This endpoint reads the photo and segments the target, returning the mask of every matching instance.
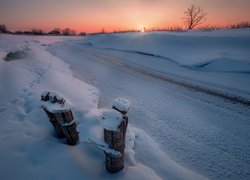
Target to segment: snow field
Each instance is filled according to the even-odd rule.
[[[0,41],[1,56],[0,63],[0,80],[1,84],[0,89],[1,100],[0,105],[0,136],[1,140],[0,147],[0,179],[100,179],[184,179],[188,178],[197,179],[203,179],[204,177],[181,166],[173,161],[159,149],[158,145],[142,130],[129,126],[126,141],[126,166],[124,170],[119,173],[112,175],[106,172],[104,162],[104,153],[95,147],[97,143],[102,145],[103,141],[102,124],[98,118],[99,117],[98,103],[100,95],[100,90],[73,77],[70,66],[51,54],[46,50],[46,46],[59,41],[54,37],[44,38],[20,36],[1,36]],[[77,146],[67,146],[65,140],[60,140],[55,137],[54,131],[45,114],[40,107],[40,94],[46,90],[57,92],[68,100],[72,104],[74,116],[79,128],[81,141]],[[12,60],[8,62],[4,61],[8,53],[20,51],[20,49],[28,55],[20,59]],[[151,169],[147,164],[154,164],[155,168]],[[69,40],[60,37],[60,42]]]
[[[112,34],[91,36],[83,42],[86,44],[95,47],[100,48],[117,50],[127,52],[139,53],[151,56],[161,57],[185,67],[194,68],[201,71],[215,71],[238,72],[250,72],[250,29],[241,29],[239,30],[222,30],[207,32],[192,31],[180,33],[168,32],[137,33]]]
[[[117,97],[122,96],[130,100],[133,105],[128,113],[130,122],[146,131],[157,143],[164,152],[178,163],[212,179],[249,179],[249,133],[249,107],[241,104],[205,93],[180,86],[175,81],[183,82],[217,92],[221,92],[226,95],[238,96],[248,101],[250,96],[249,73],[242,71],[225,72],[221,70],[227,68],[228,59],[220,65],[220,69],[212,70],[205,70],[203,65],[200,69],[192,67],[195,63],[189,67],[175,63],[180,59],[171,59],[152,54],[150,47],[154,41],[154,49],[163,49],[162,39],[169,40],[164,42],[166,51],[172,48],[176,51],[172,53],[185,57],[185,50],[182,46],[182,37],[185,42],[188,36],[191,51],[189,56],[201,55],[201,51],[194,51],[193,42],[198,41],[201,45],[204,57],[209,57],[212,45],[224,44],[216,50],[220,51],[232,45],[233,54],[242,51],[247,54],[249,30],[237,30],[202,32],[169,33],[135,33],[115,34],[116,38],[123,40],[115,45],[115,51],[108,48],[114,40],[113,35],[106,34],[90,37],[81,42],[63,43],[50,46],[48,51],[71,65],[74,76],[84,80],[102,90],[100,101],[100,106],[112,105],[111,100]],[[137,45],[139,41],[134,42],[130,39],[139,39],[142,35],[148,40],[141,44],[139,48],[145,48],[145,52],[138,52]],[[159,175],[159,167],[152,163],[147,165]],[[136,152],[136,142],[134,148],[136,162],[143,162],[137,159],[142,156]],[[116,48],[124,47],[125,43],[130,44],[130,50]],[[224,38],[229,44],[220,42]],[[174,81],[164,81],[164,77]],[[211,37],[215,38],[209,43],[208,41]],[[154,39],[159,34],[162,38]],[[97,43],[90,42],[96,38]],[[239,43],[234,44],[233,38]],[[196,62],[203,64],[202,60]],[[104,45],[101,49],[99,45]]]

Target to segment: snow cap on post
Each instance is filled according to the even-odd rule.
[[[113,109],[102,109],[101,115],[99,120],[100,120],[101,123],[104,129],[112,131],[118,131],[118,128],[122,121],[122,115],[120,113]]]
[[[130,107],[130,103],[127,99],[120,97],[118,99],[117,97],[114,101],[113,99],[113,108],[117,110],[123,114],[124,115],[127,113]]]
[[[70,102],[64,98],[60,95],[54,92],[44,91],[41,95],[41,101],[42,99],[41,106],[41,107],[52,113],[61,112],[65,112],[71,110],[73,108],[71,102]]]

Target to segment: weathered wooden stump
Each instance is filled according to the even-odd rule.
[[[124,155],[125,143],[125,139],[128,122],[128,117],[126,116],[127,110],[128,112],[129,107],[126,108],[122,108],[114,103],[113,108],[115,110],[122,114],[122,120],[119,126],[118,127],[117,131],[110,130],[104,129],[104,139],[107,144],[108,144],[109,148],[113,149],[121,153],[121,156],[114,156],[111,154],[104,153],[106,154],[106,168],[108,172],[113,173],[117,172],[123,169],[124,167]],[[129,102],[128,105],[129,106]]]
[[[54,114],[48,111],[46,108],[42,107],[45,112],[47,115],[49,119],[49,120],[53,126],[55,130],[56,134],[58,138],[65,138],[65,136],[61,128],[56,119]]]
[[[41,100],[43,101],[42,106],[43,109],[47,115],[51,123],[54,127],[58,138],[62,138],[66,137],[68,144],[72,145],[76,144],[79,138],[78,131],[77,133],[76,126],[77,126],[74,120],[74,118],[71,110],[69,106],[65,105],[66,100],[62,98],[55,93],[51,92],[44,92],[41,96]]]
[[[63,111],[54,113],[56,119],[58,123],[59,124],[62,131],[67,140],[68,144],[73,145],[75,145],[77,142],[79,138],[78,132],[77,132],[76,128],[77,126],[75,122],[74,123],[74,118],[71,110],[67,110]]]

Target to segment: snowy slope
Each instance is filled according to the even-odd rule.
[[[180,65],[173,60],[164,57],[154,56],[148,52],[152,50],[146,48],[152,45],[145,43],[141,45],[147,51],[138,53],[136,48],[139,42],[130,40],[134,38],[138,40],[142,33],[127,33],[123,34],[115,34],[115,38],[124,40],[116,44],[115,48],[122,47],[127,43],[131,49],[112,50],[105,48],[114,42],[113,35],[92,36],[82,41],[67,43],[60,43],[49,46],[48,50],[71,66],[74,77],[81,79],[101,89],[100,107],[111,107],[111,103],[114,98],[122,96],[131,101],[132,105],[129,111],[130,124],[147,132],[159,146],[161,151],[179,164],[212,179],[249,179],[250,175],[250,148],[249,120],[250,114],[249,104],[250,94],[250,74],[242,71],[236,72],[225,72],[220,69],[227,68],[227,63],[223,62],[217,70],[205,70],[197,69],[193,66]],[[230,30],[228,31],[173,33],[154,33],[162,36],[169,35],[190,37],[204,44],[203,50],[209,54],[210,48],[205,46],[208,38],[202,37],[227,38],[234,37],[234,39],[248,39],[249,34],[248,30]],[[135,142],[135,160],[149,167],[158,175],[165,174],[167,170],[147,154],[141,155],[147,152],[145,147],[137,146],[140,142]],[[155,39],[155,34],[150,32],[152,40],[155,44],[154,49],[162,49],[162,44]],[[239,96],[244,100],[244,104],[225,98],[225,96],[230,97]],[[172,53],[181,55],[181,37],[180,42]],[[247,49],[249,45],[241,47],[239,42],[239,49]],[[232,45],[224,43],[225,48]],[[223,47],[219,47],[218,51],[223,51]],[[193,65],[203,62],[197,61]],[[195,87],[203,87],[203,90]],[[172,47],[171,43],[166,45]],[[99,45],[104,45],[100,49]],[[149,35],[145,32],[144,36]],[[185,82],[187,86],[181,83]]]
[[[78,39],[67,37],[54,37],[20,36],[1,35],[0,38],[0,95],[1,99],[0,106],[0,119],[1,123],[0,130],[0,179],[203,179],[204,177],[183,167],[170,159],[144,131],[132,126],[128,128],[126,147],[126,166],[123,171],[115,175],[111,175],[105,171],[105,158],[104,153],[86,140],[84,140],[76,146],[67,146],[65,140],[58,140],[55,136],[53,129],[46,116],[40,107],[40,94],[45,90],[55,91],[65,97],[72,103],[74,116],[79,127],[81,137],[88,137],[92,133],[97,137],[96,141],[102,137],[102,129],[101,124],[97,119],[96,114],[90,114],[97,110],[100,96],[100,90],[78,79],[72,74],[71,67],[60,59],[54,56],[47,51],[47,47],[59,42],[66,44]],[[87,128],[90,132],[86,134],[86,131],[80,131]],[[8,56],[9,52],[14,54]]]
[[[113,55],[115,61],[141,68],[160,74],[177,77],[179,77],[183,80],[199,85],[217,89],[217,90],[226,91],[231,94],[236,94],[250,98],[250,39],[250,29],[244,29],[240,30],[220,30],[207,32],[197,31],[181,32],[177,33],[173,32],[130,33],[118,34],[109,34],[90,36],[85,40],[80,43],[90,50],[94,49],[98,49],[103,52],[103,56]]]
[[[228,59],[229,61],[238,61],[246,65],[249,73],[250,65],[250,29],[246,29],[242,30],[230,30],[205,32],[192,32],[194,31],[177,33],[163,32],[142,33],[114,34],[90,36],[86,42],[96,47],[113,49],[134,52],[138,52],[161,57],[171,60],[181,65],[186,65],[190,66],[202,63],[213,63],[213,59],[219,61],[222,59]],[[233,64],[230,71],[234,71]],[[214,68],[213,70],[217,70],[220,71],[221,69]],[[245,70],[244,66],[240,66]],[[223,69],[223,66],[219,67]],[[239,69],[235,70],[239,72]]]

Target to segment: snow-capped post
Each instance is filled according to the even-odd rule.
[[[68,144],[72,145],[76,144],[79,138],[78,132],[76,130],[76,124],[71,110],[72,106],[71,107],[70,103],[66,103],[66,100],[57,94],[53,92],[49,92],[45,91],[41,96],[42,104],[41,106],[47,115],[50,121],[54,127],[58,138],[62,138],[66,137]]]
[[[113,101],[113,107],[112,107],[118,115],[117,114],[118,118],[120,115],[120,121],[118,125],[116,130],[111,130],[107,128],[104,128],[104,139],[107,144],[108,144],[109,148],[113,149],[118,152],[120,152],[120,156],[115,156],[112,154],[105,153],[106,155],[106,168],[108,172],[113,173],[117,172],[123,169],[124,167],[124,157],[125,141],[126,131],[128,123],[128,118],[126,115],[129,109],[130,103],[126,99],[122,98],[118,98]]]

